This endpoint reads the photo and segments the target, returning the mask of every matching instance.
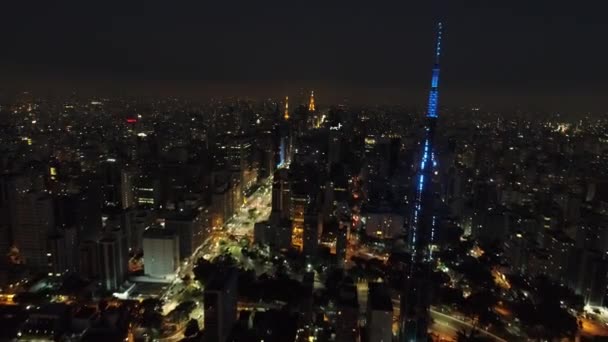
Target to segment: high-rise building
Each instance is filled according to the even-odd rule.
[[[285,98],[284,117],[283,115],[284,120],[288,120],[290,116],[289,113],[289,98],[287,95]]]
[[[237,283],[238,275],[235,269],[228,269],[216,273],[206,285],[204,292],[204,312],[205,340],[221,342],[226,341],[229,336],[237,317]]]
[[[143,243],[144,261],[144,265],[145,273],[151,277],[166,278],[172,276],[179,265],[179,237],[172,229],[165,229],[158,227],[154,227],[147,229],[144,233]]]
[[[262,221],[254,223],[254,243],[259,244],[266,245],[270,245],[272,240],[274,242],[271,225],[269,221]]]
[[[4,253],[8,252],[13,240],[12,234],[13,228],[12,228],[15,223],[14,216],[17,192],[17,184],[16,177],[7,175],[2,175],[0,178],[0,215],[3,219],[0,222],[0,252]]]
[[[175,232],[179,238],[179,258],[182,260],[191,256],[195,249],[202,244],[206,235],[205,224],[205,215],[204,211],[192,210],[187,211],[182,211],[169,215],[165,219],[165,228]]]
[[[603,306],[604,299],[607,291],[608,260],[599,252],[590,250],[579,249],[575,251],[570,259],[568,274],[568,282],[570,287],[574,289],[576,294],[583,296],[586,305],[597,306]]]
[[[220,229],[223,225],[234,213],[234,207],[233,194],[229,180],[223,180],[217,182],[214,186],[212,197],[211,219],[212,229]]]
[[[313,208],[308,209],[308,212],[304,215],[303,230],[303,242],[302,251],[304,255],[311,258],[315,258],[317,254],[319,239],[322,232],[323,226],[322,216]]]
[[[433,246],[435,238],[436,216],[433,206],[436,196],[433,179],[436,174],[436,163],[434,149],[434,137],[437,115],[439,95],[439,59],[441,51],[443,25],[439,21],[438,26],[435,54],[435,61],[432,73],[431,89],[429,95],[428,108],[420,161],[414,185],[414,199],[411,204],[411,210],[412,214],[408,233],[409,247],[412,258],[401,295],[400,324],[400,341],[405,342],[426,341],[428,337],[428,330],[430,319],[430,306],[431,300],[430,287],[430,277],[433,267]]]
[[[55,219],[53,201],[51,197],[45,194],[32,192],[19,195],[16,200],[14,216],[15,217],[12,234],[15,246],[19,249],[22,258],[30,266],[46,268],[49,262],[47,254],[48,253],[47,242],[49,235],[54,232],[55,224]]]
[[[228,170],[239,175],[238,179],[241,185],[243,193],[247,193],[254,186],[257,180],[259,165],[254,164],[253,151],[253,140],[249,137],[242,136],[240,137],[236,137],[230,140],[226,147],[226,154]]]
[[[161,187],[160,180],[149,176],[140,175],[135,181],[135,184],[133,190],[135,202],[138,206],[149,208],[156,208],[160,206],[161,196]]]
[[[305,214],[310,203],[309,193],[303,188],[303,184],[295,184],[298,186],[291,193],[291,211],[292,233],[292,245],[296,248],[301,251],[304,245],[304,228]]]
[[[350,240],[351,217],[346,210],[342,210],[338,215],[338,229],[336,239],[336,250],[337,266],[343,268],[347,260],[347,253],[349,238]]]
[[[78,252],[78,268],[80,275],[84,277],[89,279],[93,279],[98,277],[100,272],[99,251],[97,241],[89,239],[85,239],[79,243]]]
[[[272,212],[268,221],[256,223],[254,227],[254,240],[258,243],[268,244],[272,248],[276,250],[286,250],[291,247],[292,239],[292,229],[293,229],[291,221],[287,218],[283,219],[275,212]]]
[[[120,185],[121,199],[121,205],[122,209],[127,209],[133,207],[135,204],[133,189],[133,183],[135,178],[135,174],[134,170],[130,169],[122,169],[121,172],[121,181]]]
[[[98,250],[100,277],[102,287],[107,290],[113,290],[118,289],[124,280],[124,273],[122,273],[121,258],[119,243],[115,237],[108,235],[99,240],[98,245]]]
[[[278,213],[282,219],[286,219],[290,217],[290,213],[291,193],[289,181],[288,170],[286,169],[280,169],[275,172],[273,179],[272,196],[272,212]]]
[[[390,292],[384,283],[369,283],[369,290],[367,312],[367,341],[372,342],[391,342],[393,337],[392,331],[393,309]]]
[[[73,231],[67,231],[68,236],[65,235],[58,232],[50,235],[48,239],[48,250],[47,254],[49,266],[49,274],[53,274],[58,276],[67,272],[75,271],[75,265],[74,264],[75,258],[73,242],[73,236],[69,235],[76,233]]]
[[[311,92],[308,106],[308,110],[311,112],[314,112],[316,109],[315,105],[314,90],[312,91]]]
[[[337,304],[338,316],[336,319],[336,335],[335,342],[345,342],[360,341],[358,321],[359,315],[359,305],[356,286],[352,283],[346,283],[341,286],[338,293]]]

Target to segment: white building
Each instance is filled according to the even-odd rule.
[[[144,263],[144,268],[145,272],[148,276],[160,278],[167,278],[172,277],[179,265],[179,238],[176,233],[169,229],[155,228],[149,228],[144,233],[143,241]]]

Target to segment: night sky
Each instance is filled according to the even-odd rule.
[[[332,1],[118,1],[55,1],[4,1],[0,10],[0,86],[4,89],[23,87],[40,88],[90,88],[142,93],[151,92],[194,95],[229,95],[278,96],[304,88],[315,88],[320,101],[352,100],[423,104],[430,76],[434,22],[437,14],[445,18],[446,33],[442,66],[442,101],[448,104],[530,104],[553,109],[604,110],[603,96],[608,89],[607,1],[568,0],[452,1]]]

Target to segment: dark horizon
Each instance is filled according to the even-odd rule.
[[[336,103],[347,97],[357,102],[424,105],[428,82],[434,24],[438,15],[445,19],[446,42],[442,64],[442,104],[448,106],[477,105],[502,106],[532,106],[552,111],[605,113],[603,96],[608,88],[608,65],[597,62],[608,59],[608,48],[600,43],[608,25],[601,17],[607,5],[594,3],[572,8],[566,0],[540,2],[512,1],[508,5],[487,4],[477,1],[467,4],[404,4],[322,3],[253,5],[245,3],[221,4],[196,4],[165,6],[155,1],[138,4],[110,3],[97,8],[81,3],[32,6],[16,3],[7,4],[0,25],[4,48],[0,60],[0,88],[7,92],[23,90],[65,92],[75,89],[84,93],[94,90],[110,94],[178,95],[188,97],[230,96],[281,97],[302,88],[318,89],[319,102]]]

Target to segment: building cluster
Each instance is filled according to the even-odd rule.
[[[327,281],[329,270],[347,271],[355,267],[355,260],[381,259],[396,251],[416,254],[416,227],[432,225],[432,235],[422,246],[429,251],[440,250],[452,237],[472,239],[502,260],[500,273],[531,278],[542,274],[582,295],[586,304],[602,307],[608,283],[608,187],[606,169],[608,154],[607,121],[587,119],[569,123],[558,115],[537,120],[483,112],[477,109],[446,111],[438,121],[431,147],[426,148],[427,124],[415,110],[399,107],[319,107],[312,94],[301,97],[301,104],[293,105],[295,97],[259,102],[235,99],[202,105],[175,99],[141,101],[112,99],[45,101],[20,93],[11,104],[0,106],[0,252],[7,257],[0,265],[0,288],[19,287],[20,280],[43,276],[53,282],[73,274],[94,284],[95,298],[129,289],[134,282],[171,282],[196,251],[207,242],[238,237],[278,255],[298,254],[306,271],[295,271],[300,297],[297,309],[288,311],[272,302],[245,300],[238,292],[242,277],[232,267],[213,274],[205,285],[203,301],[205,336],[217,342],[242,334],[266,340],[325,341],[390,341],[395,333],[396,297],[391,285],[373,278],[369,269],[356,280],[345,276],[329,296],[329,304],[318,304],[318,283]],[[14,333],[56,336],[62,331],[75,331],[74,324],[96,325],[102,317],[109,317],[118,331],[124,331],[127,320],[118,317],[139,315],[121,307],[67,309],[61,305],[40,305],[27,314]],[[269,208],[256,208],[258,189],[268,188]],[[433,193],[421,201],[420,174]],[[235,215],[252,205],[249,219],[235,219]],[[419,207],[421,203],[432,209],[432,216]],[[423,253],[420,260],[432,259]]]
[[[145,275],[158,278],[171,278],[181,260],[189,257],[213,231],[220,230],[242,205],[246,197],[274,172],[277,162],[274,124],[270,119],[280,104],[269,101],[261,104],[238,100],[199,106],[173,99],[144,101],[69,98],[58,103],[40,99],[25,93],[15,97],[13,103],[2,107],[2,123],[0,169],[0,252],[9,255],[5,282],[16,272],[47,273],[54,276],[75,273],[99,282],[107,290],[119,289],[130,273],[143,270]]]
[[[528,276],[545,275],[557,282],[571,288],[585,299],[585,303],[594,306],[602,306],[606,292],[608,266],[606,237],[608,233],[605,190],[606,186],[606,137],[601,128],[606,124],[601,121],[582,120],[571,125],[559,121],[559,116],[543,121],[500,119],[481,120],[475,125],[454,122],[444,133],[448,140],[458,141],[457,145],[448,141],[441,165],[445,184],[441,194],[448,213],[444,222],[445,227],[458,226],[478,241],[497,245],[506,262],[506,272]]]

